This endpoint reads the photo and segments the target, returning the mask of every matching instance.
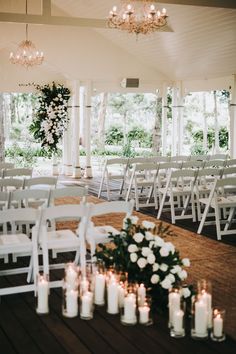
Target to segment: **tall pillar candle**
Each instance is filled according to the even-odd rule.
[[[176,312],[176,309],[173,313],[172,324],[173,322],[173,329],[176,334],[181,333],[182,333],[184,328],[183,327],[183,322],[184,312],[181,310],[177,310]]]
[[[118,285],[116,281],[110,281],[112,282],[108,282],[107,289],[107,312],[111,314],[116,314],[119,312],[118,301]]]
[[[66,291],[66,313],[67,317],[74,317],[78,315],[78,291],[76,290],[71,289]]]
[[[103,274],[97,273],[95,276],[95,286],[94,303],[97,305],[102,305],[104,304],[104,300],[105,284],[105,275]]]
[[[208,328],[212,328],[212,295],[208,293],[204,290],[202,290],[201,296],[201,300],[205,303],[207,307],[208,317]]]
[[[172,325],[173,319],[173,312],[176,311],[180,310],[180,300],[181,298],[179,292],[174,292],[176,291],[169,293],[169,321],[170,325]]]
[[[48,313],[49,309],[48,308],[48,301],[49,285],[48,281],[42,276],[39,276],[37,286],[37,293],[38,299],[37,308],[37,312],[42,314],[44,313]]]
[[[195,303],[195,330],[196,336],[201,337],[205,337],[207,334],[208,316],[207,306],[205,302],[200,299],[200,300]]]
[[[125,297],[124,302],[124,311],[123,322],[132,324],[135,323],[136,323],[136,302],[135,295],[133,294],[129,294]]]
[[[144,285],[145,284],[140,284],[138,288],[138,304],[140,307],[144,306],[146,295],[146,289]]]

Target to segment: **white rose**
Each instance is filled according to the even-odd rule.
[[[137,263],[140,268],[144,268],[146,266],[147,262],[145,258],[142,257],[138,259]]]
[[[181,292],[182,292],[183,297],[186,298],[190,296],[191,294],[191,292],[188,287],[184,287],[186,288],[182,288]]]
[[[171,270],[170,272],[173,274],[175,274],[181,271],[182,268],[178,265],[175,265]]]
[[[143,221],[142,224],[143,227],[147,229],[153,229],[155,227],[155,223],[147,221]]]
[[[173,274],[169,273],[171,274],[169,274],[165,277],[169,279],[171,283],[174,283],[175,282],[175,278]]]
[[[152,270],[153,268],[153,272],[157,271],[159,268],[159,267],[158,263],[154,263],[153,266]]]
[[[174,253],[175,252],[175,248],[173,244],[170,242],[166,242],[165,245],[166,249],[167,247],[171,253]]]
[[[139,219],[137,216],[131,216],[130,219],[132,224],[136,225]]]
[[[161,282],[161,286],[165,289],[168,289],[172,287],[172,285],[169,279],[167,277]]]
[[[154,264],[156,260],[156,258],[154,254],[152,253],[150,253],[147,257],[147,262],[150,264]]]
[[[162,263],[159,268],[160,268],[161,271],[166,272],[168,268],[168,265],[164,263]]]
[[[158,236],[156,236],[154,237],[155,245],[161,247],[165,244],[164,240],[160,237]]]
[[[133,253],[133,252],[137,252],[138,251],[138,247],[134,244],[130,244],[128,247],[128,252]]]
[[[184,270],[180,270],[182,271],[178,272],[178,275],[181,280],[183,280],[187,278],[187,272]]]
[[[131,252],[130,257],[131,262],[135,263],[136,262],[138,257],[136,253],[132,253]]]
[[[183,266],[188,267],[190,266],[190,260],[187,258],[183,258],[182,261]]]
[[[151,283],[153,284],[157,284],[158,283],[160,279],[159,275],[155,274],[153,274],[151,278]]]
[[[152,233],[148,231],[146,232],[145,233],[145,237],[147,241],[150,241],[154,239],[154,237]]]
[[[135,233],[133,237],[135,241],[135,242],[140,243],[143,241],[144,235],[141,233],[136,233],[136,235]]]
[[[142,252],[141,252],[144,257],[147,257],[151,252],[152,254],[152,250],[148,247],[142,247]]]
[[[169,254],[169,249],[167,247],[163,246],[164,247],[161,247],[160,251],[160,255],[163,257],[167,257]]]

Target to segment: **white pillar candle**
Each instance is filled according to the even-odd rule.
[[[82,279],[80,283],[80,292],[87,292],[89,287],[89,282],[85,277],[83,278]]]
[[[73,265],[69,265],[66,270],[66,280],[67,284],[69,287],[74,288],[76,283],[77,278],[78,274],[77,276],[77,271],[75,270]]]
[[[173,321],[173,312],[176,311],[180,310],[180,297],[181,299],[179,292],[173,292],[169,293],[169,321],[171,325]]]
[[[150,307],[148,306],[141,306],[143,307],[139,307],[139,323],[141,324],[145,324],[149,322],[149,317]]]
[[[195,331],[196,335],[200,337],[204,337],[207,333],[208,315],[207,306],[205,302],[200,299],[200,300],[195,303]]]
[[[109,282],[107,286],[107,312],[111,314],[116,314],[119,312],[118,301],[118,285],[116,281],[111,281],[113,282]]]
[[[85,292],[81,297],[81,311],[80,313],[81,317],[89,317],[91,316],[92,304],[92,293],[90,292]]]
[[[129,294],[125,297],[124,302],[124,321],[128,323],[133,323],[136,321],[136,317],[135,313],[136,309],[136,302],[134,294]]]
[[[146,289],[144,285],[145,284],[140,284],[138,288],[138,305],[141,307],[143,307],[145,302],[146,294]]]
[[[183,330],[183,322],[184,312],[182,310],[178,310],[173,312],[173,328],[174,332],[179,333],[181,333]]]
[[[100,305],[104,304],[104,300],[105,284],[105,276],[102,274],[96,274],[95,277],[95,287],[94,302],[95,304]]]
[[[213,335],[216,337],[222,337],[223,333],[223,320],[220,314],[217,314],[215,318],[213,320]]]
[[[66,291],[66,308],[67,316],[70,317],[74,317],[78,315],[78,291],[76,290],[71,289]]]
[[[124,306],[125,290],[123,284],[124,283],[118,285],[118,300],[119,306],[120,308]]]
[[[38,280],[38,301],[37,312],[40,313],[48,313],[48,301],[49,285],[48,281],[42,276],[40,276]]]
[[[204,290],[203,289],[201,296],[201,300],[205,303],[207,307],[208,317],[208,328],[211,328],[212,326],[212,295],[208,293]]]

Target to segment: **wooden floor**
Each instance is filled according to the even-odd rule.
[[[52,289],[50,295],[50,312],[48,315],[40,316],[35,312],[35,300],[32,293],[2,296],[0,306],[0,354],[9,354],[13,353],[24,354],[82,354],[93,353],[98,354],[115,353],[130,354],[134,353],[157,354],[210,354],[214,353],[231,354],[236,354],[236,342],[228,336],[225,342],[219,343],[212,342],[209,338],[207,341],[194,341],[189,335],[190,325],[186,326],[187,330],[185,338],[179,339],[174,339],[170,337],[167,323],[167,313],[155,314],[153,326],[147,327],[139,325],[131,327],[122,326],[118,315],[107,315],[105,307],[96,307],[93,320],[87,321],[82,320],[78,317],[71,319],[64,318],[62,315],[62,293],[61,289]],[[7,286],[14,284],[20,284],[25,279],[25,275],[19,275],[0,279],[0,287]],[[55,279],[61,279],[62,275],[60,271],[55,271],[53,277]],[[90,192],[96,193],[96,184],[90,183]],[[0,268],[4,264],[0,260]]]

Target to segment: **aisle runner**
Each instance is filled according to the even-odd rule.
[[[236,252],[236,248],[205,237],[192,232],[187,231],[176,226],[170,225],[176,237],[169,237],[165,238],[173,243],[180,252],[181,257],[186,257],[190,258],[191,266],[188,270],[188,283],[195,284],[198,279],[206,278],[212,281],[213,293],[213,306],[219,306],[226,309],[226,332],[232,337],[236,339]],[[107,223],[120,230],[124,215],[120,214],[108,214],[110,215],[100,216],[93,219],[95,225],[101,226]],[[79,202],[79,198],[75,197],[62,199],[58,199],[57,204],[67,203],[68,204],[75,204]],[[158,223],[156,219],[150,216],[145,215],[139,212],[133,213],[139,217],[140,221],[147,220]],[[88,201],[94,203],[103,202],[96,197],[89,196]],[[66,227],[75,228],[77,223],[67,222]],[[65,225],[61,223],[59,226],[63,228]]]

